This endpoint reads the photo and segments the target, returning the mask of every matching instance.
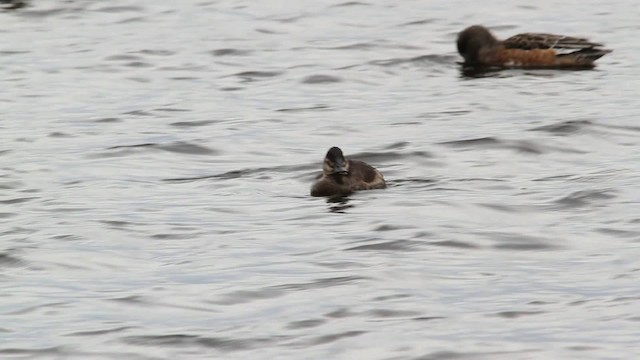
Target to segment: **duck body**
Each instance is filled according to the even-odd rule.
[[[562,68],[566,69],[591,68],[595,66],[594,62],[613,50],[604,49],[602,44],[589,41],[588,39],[561,35],[542,33],[526,33],[518,34],[504,40],[498,40],[485,26],[475,25],[467,28],[459,33],[457,40],[457,49],[464,59],[464,65],[471,66],[514,68]]]
[[[311,189],[311,196],[319,197],[324,196],[346,196],[358,190],[381,189],[387,187],[383,175],[375,168],[362,161],[346,159],[340,149],[336,147],[332,147],[327,153],[323,165],[323,172],[318,177]]]

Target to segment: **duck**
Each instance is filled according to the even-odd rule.
[[[585,38],[543,33],[523,33],[512,36],[504,40],[499,40],[485,27],[481,25],[473,25],[460,32],[457,38],[457,48],[464,61],[464,66],[485,67],[518,68],[551,68],[568,69],[591,68],[595,66],[594,62],[613,50],[603,48],[604,44],[592,42]]]
[[[325,196],[334,197],[339,197],[346,196],[358,190],[381,189],[386,187],[386,183],[382,174],[376,169],[363,161],[347,159],[340,148],[334,146],[329,149],[324,159],[322,173],[318,175],[316,182],[311,187],[310,195],[316,197],[321,197]]]

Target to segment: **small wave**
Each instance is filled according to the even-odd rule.
[[[120,54],[116,55],[112,55],[105,58],[104,59],[104,60],[109,61],[141,61],[142,57],[136,55],[124,54]]]
[[[346,338],[358,336],[367,333],[366,331],[357,331],[348,331],[340,333],[325,335],[319,336],[310,340],[308,343],[309,346],[325,344],[337,341]]]
[[[354,50],[364,50],[387,49],[392,49],[413,50],[420,49],[415,46],[396,43],[383,40],[375,40],[377,41],[365,42],[359,42],[346,45],[335,46],[331,47],[325,47],[321,49],[334,50],[345,50],[349,51]]]
[[[320,319],[311,319],[307,320],[303,320],[290,322],[286,327],[289,329],[302,329],[316,327],[326,323],[326,320]]]
[[[27,54],[30,52],[28,51],[7,50],[0,50],[0,56],[4,56],[2,57],[13,55]]]
[[[305,84],[318,84],[337,83],[342,81],[342,79],[338,77],[329,75],[312,75],[304,78],[301,82]]]
[[[186,142],[174,142],[168,144],[148,143],[112,146],[106,149],[108,153],[99,154],[93,156],[100,157],[111,157],[126,156],[136,152],[134,151],[138,149],[155,150],[161,150],[176,153],[196,155],[210,155],[219,153],[217,151],[204,146],[193,144]],[[115,152],[112,150],[118,150]]]
[[[221,299],[210,302],[221,305],[232,305],[244,303],[262,299],[268,299],[283,296],[290,291],[302,291],[327,288],[349,284],[367,279],[366,277],[356,276],[345,276],[341,277],[322,278],[303,283],[294,283],[278,285],[266,287],[256,290],[244,290],[236,291],[223,295]]]
[[[462,241],[448,240],[445,240],[441,241],[437,241],[428,243],[431,245],[445,247],[449,247],[463,249],[474,249],[478,248],[478,246],[467,242]]]
[[[434,155],[426,151],[415,151],[404,153],[397,152],[391,151],[385,151],[383,152],[362,152],[358,153],[348,154],[347,157],[351,159],[358,160],[376,162],[382,162],[394,160],[398,159],[415,158],[434,158]]]
[[[203,120],[201,121],[185,121],[170,123],[169,126],[182,127],[188,128],[193,127],[197,127],[206,126],[217,122],[218,121],[210,120]]]
[[[0,354],[11,355],[29,356],[29,358],[34,358],[44,356],[59,358],[67,358],[71,354],[61,347],[57,346],[56,347],[38,348],[33,349],[19,348],[0,348]]]
[[[97,123],[113,123],[120,122],[124,121],[122,119],[110,117],[111,118],[102,118],[94,120],[93,121]]]
[[[640,231],[634,230],[617,229],[608,227],[604,227],[606,228],[599,228],[595,230],[598,232],[604,234],[611,235],[622,238],[626,238],[633,239],[640,238]]]
[[[486,238],[497,242],[497,244],[493,245],[493,248],[503,250],[550,250],[559,248],[561,244],[557,244],[558,240],[555,240],[532,235],[526,235],[514,233],[498,232],[479,232],[478,235],[481,235]]]
[[[72,138],[76,136],[62,132],[55,131],[47,135],[52,138]],[[1,151],[0,153],[1,155]]]
[[[333,7],[342,7],[361,6],[370,6],[371,4],[363,2],[357,1],[348,1],[346,2],[337,4],[330,6]]]
[[[525,316],[528,316],[542,314],[547,313],[543,311],[503,311],[493,314],[493,315],[498,317],[510,319],[517,318]]]
[[[137,53],[146,54],[144,55],[164,56],[169,56],[174,55],[177,53],[175,51],[162,49],[145,49],[137,51]]]
[[[251,50],[245,50],[229,48],[221,48],[223,49],[218,49],[210,51],[210,54],[214,56],[220,57],[221,56],[245,56],[251,54]]]
[[[144,7],[134,6],[107,6],[105,7],[99,8],[93,11],[99,12],[110,13],[134,12],[140,12],[144,11]]]
[[[176,112],[188,112],[192,110],[186,109],[178,108],[162,107],[160,108],[155,108],[154,111],[167,112],[173,113]]]
[[[568,121],[564,121],[557,123],[541,126],[529,130],[534,131],[542,131],[551,133],[564,135],[578,132],[584,129],[593,125],[592,121],[584,120],[572,120]]]
[[[404,23],[399,25],[400,26],[408,26],[423,25],[432,23],[438,20],[439,19],[433,18],[426,18],[428,19],[417,20]]]
[[[326,105],[318,105],[314,106],[307,107],[291,108],[283,108],[275,110],[278,112],[293,112],[314,111],[324,111],[329,110],[332,108],[330,106]]]
[[[515,351],[506,351],[484,352],[467,352],[443,351],[439,351],[414,358],[410,358],[409,360],[460,360],[483,359],[501,360],[514,359],[520,359],[531,358],[533,357],[519,356],[515,356],[536,352],[538,350],[523,350]]]
[[[313,169],[319,169],[319,165],[316,164],[312,165],[292,165],[245,169],[239,170],[233,170],[218,174],[201,176],[178,178],[173,178],[165,179],[162,181],[173,182],[188,182],[209,179],[232,179],[248,177],[252,177],[266,172],[270,173],[277,172],[286,173],[298,171],[307,171]]]
[[[66,336],[96,336],[114,333],[122,332],[130,329],[134,329],[136,327],[130,326],[124,326],[120,327],[112,328],[98,330],[82,331],[70,333],[65,335]]]
[[[561,208],[576,208],[588,206],[596,206],[602,202],[615,198],[614,192],[611,190],[581,190],[572,193],[559,199],[553,201],[553,203]]]
[[[231,76],[233,76],[238,77],[246,81],[254,81],[257,79],[269,78],[278,76],[283,74],[283,72],[279,71],[243,71],[245,72],[236,73]]]
[[[163,144],[158,146],[159,149],[171,152],[187,154],[198,155],[206,155],[217,154],[218,151],[200,145],[192,144],[185,142],[175,142],[168,144]]]
[[[24,203],[35,199],[39,199],[36,197],[18,197],[16,198],[4,200],[0,200],[0,204],[10,205],[13,204],[19,204]]]
[[[506,140],[493,137],[482,137],[478,138],[441,142],[437,144],[464,149],[498,149],[513,150],[517,152],[539,155],[549,151],[554,151],[567,153],[584,154],[585,152],[580,150],[569,148],[546,145],[542,145],[537,142],[526,140]]]
[[[23,260],[11,254],[4,252],[6,253],[0,253],[0,267],[8,266],[9,267],[17,266],[22,264]]]
[[[423,55],[415,57],[405,58],[396,58],[381,60],[374,60],[369,62],[369,64],[388,67],[389,66],[394,66],[408,64],[422,64],[427,63],[446,64],[450,64],[454,62],[457,57],[451,55],[432,54],[428,55]]]
[[[402,318],[419,316],[420,312],[408,310],[402,310],[380,309],[374,309],[366,312],[366,315],[372,318]]]
[[[347,251],[409,251],[414,250],[416,246],[424,245],[424,243],[420,241],[408,240],[393,240],[395,241],[382,242],[371,244],[361,245],[344,249]]]
[[[43,18],[52,16],[56,16],[61,14],[65,14],[69,12],[71,10],[67,9],[46,9],[44,10],[29,10],[20,12],[20,16],[21,15],[25,17],[36,18]]]
[[[265,338],[231,338],[209,337],[185,334],[168,334],[164,335],[150,335],[128,336],[120,339],[127,344],[157,347],[160,346],[169,346],[190,347],[197,346],[209,348],[213,348],[224,351],[236,351],[252,349],[261,347],[274,341],[273,339]]]
[[[64,302],[49,302],[51,303],[39,304],[41,305],[30,306],[16,310],[1,314],[4,315],[22,315],[29,314],[43,310],[43,312],[48,310],[52,308],[63,308],[69,305]]]

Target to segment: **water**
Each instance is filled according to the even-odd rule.
[[[42,1],[21,9],[0,11],[0,109],[0,189],[0,358],[5,359],[523,359],[622,359],[639,354],[640,256],[640,174],[638,108],[639,88],[638,5],[631,0],[604,4],[594,0],[527,4],[465,1],[335,1],[269,2],[243,1]],[[614,49],[593,71],[507,71],[468,77],[461,73],[454,44],[456,32],[473,23],[489,24],[500,38],[524,31],[543,31],[587,36]],[[307,196],[327,148],[334,146],[381,169],[389,184],[387,189],[358,193],[338,203]]]

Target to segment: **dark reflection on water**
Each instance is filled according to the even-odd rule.
[[[466,66],[459,62],[456,64],[459,66],[461,78],[472,79],[476,78],[499,77],[504,77],[508,76],[509,72],[514,70],[506,70],[498,68],[493,68]]]
[[[526,76],[543,77],[547,77],[551,78],[558,73],[566,72],[595,71],[595,68],[590,67],[569,69],[571,70],[563,69],[544,69],[532,70],[510,69],[504,69],[492,67],[483,67],[463,66],[462,63],[457,63],[460,67],[460,75],[463,79],[486,78],[506,78],[525,75]]]
[[[331,197],[327,199],[327,203],[329,204],[329,211],[335,213],[344,213],[349,209],[353,207],[355,205],[349,204],[349,198],[347,197]]]
[[[0,358],[5,359],[552,359],[623,359],[640,352],[638,341],[640,211],[637,106],[637,3],[627,0],[609,4],[606,12],[599,1],[558,3],[517,4],[456,1],[308,1],[283,4],[255,1],[116,2],[109,1],[1,1],[0,18],[2,113],[0,127]],[[615,49],[589,71],[468,69],[461,66],[455,45],[456,32],[473,23],[490,25],[500,36],[529,31],[586,36]],[[330,146],[340,146],[348,156],[368,162],[383,172],[389,187],[332,199],[309,197],[310,186],[322,167],[322,157]]]

